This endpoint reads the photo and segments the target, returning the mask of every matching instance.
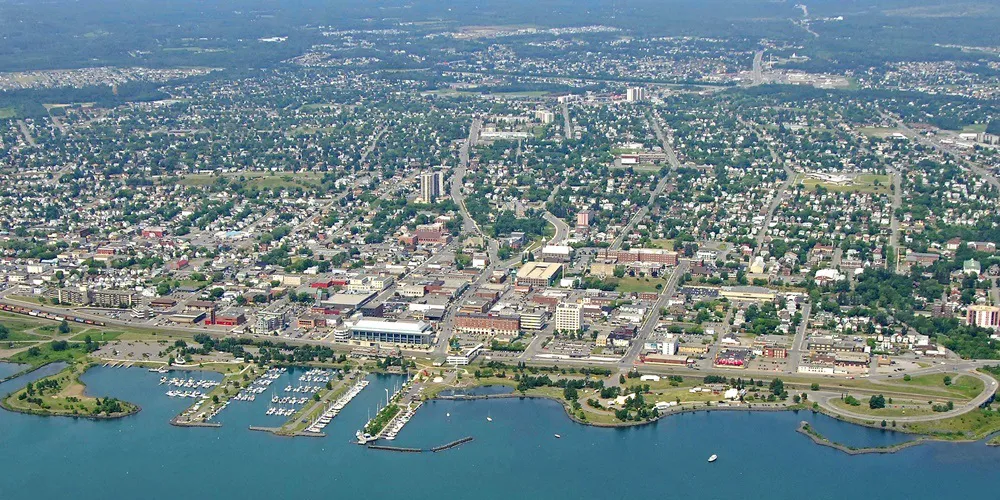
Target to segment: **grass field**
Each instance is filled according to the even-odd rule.
[[[871,409],[868,404],[868,400],[858,397],[862,404],[858,406],[852,406],[845,402],[838,399],[829,401],[834,407],[851,412],[867,415],[878,418],[884,418],[910,416],[915,416],[932,414],[933,410],[927,406],[926,401],[898,400],[894,399],[893,404],[881,409]]]
[[[657,285],[665,285],[667,280],[656,278],[640,278],[626,277],[615,280],[617,281],[616,291],[626,293],[658,292]]]
[[[952,394],[955,397],[966,399],[972,399],[982,392],[986,386],[980,379],[966,375],[958,376],[951,375],[952,381],[951,385],[944,385],[944,379],[947,374],[932,374],[915,377],[908,381],[904,381],[894,385],[902,387],[910,386],[914,386],[931,388]]]
[[[812,191],[818,186],[822,186],[832,192],[856,192],[882,194],[883,193],[889,193],[891,182],[890,176],[886,175],[864,174],[859,174],[853,180],[843,184],[828,182],[823,181],[819,179],[810,177],[800,178],[800,183],[808,190]]]
[[[890,136],[895,133],[902,131],[898,128],[886,127],[862,127],[857,130],[862,134],[871,137],[875,137],[884,138]]]
[[[909,423],[900,424],[903,429],[909,432],[924,434],[946,439],[980,439],[1000,429],[1000,412],[988,410],[975,410],[963,415],[934,421]]]
[[[53,343],[45,343],[45,344],[23,351],[8,358],[10,362],[29,365],[32,367],[36,367],[59,361],[68,362],[80,361],[88,355],[82,348],[72,344],[67,349],[61,350],[53,350]]]
[[[5,107],[0,107],[0,119],[7,119],[16,117],[16,112],[13,108]]]

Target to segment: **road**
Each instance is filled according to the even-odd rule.
[[[550,240],[550,244],[556,245],[562,242],[568,238],[570,230],[569,226],[566,222],[547,211],[545,211],[543,216],[549,223],[553,225],[555,229],[555,233]]]
[[[675,293],[680,277],[687,273],[690,263],[686,260],[681,260],[673,271],[666,285],[662,290],[656,302],[650,309],[635,338],[626,354],[618,363],[620,371],[628,371],[633,367],[650,335],[654,330],[660,316],[660,311],[665,307],[667,302]]]
[[[898,129],[902,130],[905,135],[923,145],[944,153],[952,155],[958,161],[983,178],[984,180],[995,188],[1000,189],[1000,180],[986,169],[975,163],[962,158],[963,152],[948,147],[922,135],[905,124],[902,120],[895,116],[884,112],[880,112],[882,117],[893,122]]]
[[[464,186],[464,180],[470,159],[470,150],[477,142],[483,123],[481,119],[477,118],[471,123],[469,137],[461,144],[459,154],[459,163],[454,170],[452,175],[451,192],[451,197],[459,207],[463,218],[463,232],[475,233],[483,237],[484,234],[475,222],[468,210],[465,203]]]
[[[893,187],[892,200],[892,213],[890,225],[890,234],[889,245],[898,257],[899,251],[900,223],[896,213],[902,204],[902,190],[901,181],[902,175],[900,171],[890,167],[888,170],[892,178]],[[896,262],[886,263],[893,269],[895,269]]]
[[[764,51],[760,50],[755,53],[753,60],[753,64],[751,76],[751,85],[756,86],[764,83],[763,76],[763,59]]]
[[[802,312],[802,319],[796,331],[791,348],[788,353],[787,371],[791,373],[797,373],[799,364],[803,355],[807,352],[805,348],[805,340],[807,328],[812,306],[810,302],[806,302],[803,307]]]
[[[561,105],[561,109],[562,115],[564,122],[564,133],[566,140],[574,138],[572,126],[572,122],[571,121],[567,103],[563,102]]]
[[[974,410],[986,402],[998,390],[998,382],[993,378],[975,370],[976,362],[969,362],[967,368],[957,371],[962,374],[978,378],[984,382],[986,388],[979,395],[961,406],[957,406],[951,411],[947,412],[905,417],[893,417],[890,419],[899,422],[918,422],[939,420],[964,414]],[[855,412],[834,406],[830,401],[841,398],[841,392],[833,393],[822,391],[816,395],[810,394],[809,399],[817,402],[825,409],[833,413],[862,420],[871,420],[879,418],[874,416]],[[913,376],[940,373],[951,373],[955,370],[943,367],[908,372]],[[879,377],[871,377],[872,381],[878,382]]]
[[[767,140],[768,134],[754,123],[748,122],[742,118],[739,118],[740,123],[747,127],[755,130],[760,137],[764,138],[773,162],[780,165],[786,174],[786,178],[771,201],[765,213],[765,218],[755,236],[755,240],[757,244],[754,250],[754,255],[759,254],[764,242],[769,227],[773,219],[775,212],[780,205],[787,197],[788,191],[796,177],[796,172],[790,168],[786,162],[782,160],[775,150]]]
[[[670,183],[672,176],[666,175],[660,179],[650,195],[648,203],[637,211],[629,221],[625,227],[613,241],[610,248],[615,249],[621,248],[625,236],[631,233],[633,227],[647,215],[650,207]],[[680,168],[680,163],[673,148],[672,144],[667,135],[665,134],[657,120],[651,118],[647,115],[646,119],[653,129],[670,164],[673,171]]]

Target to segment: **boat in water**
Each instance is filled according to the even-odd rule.
[[[562,437],[561,436],[560,434],[554,434],[554,437],[558,439]]]
[[[708,462],[711,463],[716,461],[718,457],[717,455],[713,454],[708,458]]]

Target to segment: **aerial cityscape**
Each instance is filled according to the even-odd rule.
[[[863,483],[886,499],[991,495],[1000,447],[1000,257],[1000,1],[828,0],[807,3],[758,0],[409,0],[195,1],[53,0],[0,5],[0,193],[0,467],[11,477],[4,498],[105,497],[109,487],[129,496],[168,498],[196,488],[212,498],[357,495],[367,498],[541,498],[652,496],[844,499]],[[817,483],[834,469],[842,485]]]

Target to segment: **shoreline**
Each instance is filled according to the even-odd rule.
[[[46,417],[57,417],[80,418],[92,420],[113,420],[128,417],[139,413],[142,409],[140,405],[128,401],[120,400],[123,405],[129,405],[130,409],[124,412],[112,414],[94,414],[72,413],[31,408],[24,408],[11,405],[8,401],[18,392],[25,388],[21,387],[3,396],[0,400],[0,408],[15,413]],[[88,360],[82,372],[73,377],[73,382],[81,385],[85,397],[86,386],[80,379],[81,374],[97,366],[97,363]],[[15,378],[29,374],[51,364],[62,362],[57,360],[48,362],[35,367],[29,368],[11,376]],[[72,371],[75,363],[67,363],[67,366],[58,372],[48,377],[44,377],[39,380],[57,376],[68,370]]]
[[[897,444],[883,447],[864,447],[856,448],[840,443],[832,441],[815,431],[808,422],[801,421],[795,431],[810,438],[815,444],[832,448],[852,456],[856,455],[871,454],[892,454],[908,448],[916,446],[933,441],[942,441],[927,437],[918,437],[914,439]],[[963,441],[967,443],[976,441]],[[957,441],[946,441],[949,442],[959,442]]]
[[[571,420],[584,425],[607,428],[625,428],[652,424],[666,417],[688,413],[722,411],[776,412],[805,410],[807,408],[800,406],[763,406],[759,407],[747,406],[704,406],[687,408],[683,407],[665,412],[652,419],[617,422],[613,423],[595,422],[578,418],[564,399],[543,395],[539,395],[512,393],[502,394],[434,396],[428,400],[457,401],[466,401],[490,399],[546,399],[559,403],[563,408],[566,414]]]

